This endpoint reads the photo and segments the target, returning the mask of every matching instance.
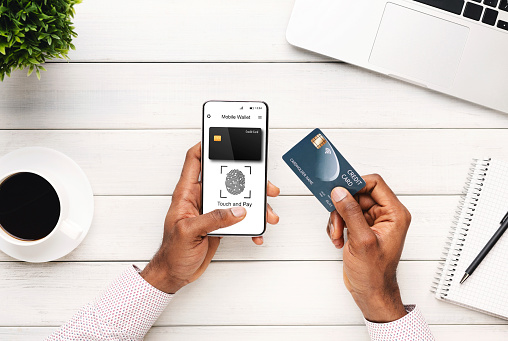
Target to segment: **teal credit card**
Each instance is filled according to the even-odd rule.
[[[329,212],[336,210],[330,196],[334,187],[345,187],[353,196],[365,186],[365,182],[356,171],[327,138],[320,129],[315,129],[282,157],[287,164],[300,179]]]

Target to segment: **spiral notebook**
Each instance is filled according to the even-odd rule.
[[[464,284],[459,284],[461,278],[467,268],[500,226],[500,222],[508,210],[508,163],[503,163],[497,159],[474,160],[465,188],[465,194],[461,201],[443,253],[443,260],[440,264],[432,289],[438,299],[446,301],[508,320],[508,232],[503,236],[489,253],[470,278]]]

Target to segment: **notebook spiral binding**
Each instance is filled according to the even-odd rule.
[[[456,211],[441,257],[431,288],[431,292],[438,295],[442,298],[446,298],[457,267],[464,243],[468,234],[469,228],[474,217],[475,211],[490,164],[491,158],[487,159],[474,159],[469,170],[468,176],[463,190],[463,194]]]

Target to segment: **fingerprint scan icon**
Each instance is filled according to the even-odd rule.
[[[228,192],[233,195],[238,195],[244,191],[245,187],[245,176],[241,171],[237,169],[233,169],[227,174],[225,182],[225,185]]]

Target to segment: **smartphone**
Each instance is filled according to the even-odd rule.
[[[214,210],[242,206],[246,208],[247,214],[244,220],[232,226],[224,228],[209,234],[215,236],[259,236],[264,233],[266,226],[266,206],[268,127],[268,107],[265,102],[207,101],[203,107],[202,142],[202,210],[204,214]]]

